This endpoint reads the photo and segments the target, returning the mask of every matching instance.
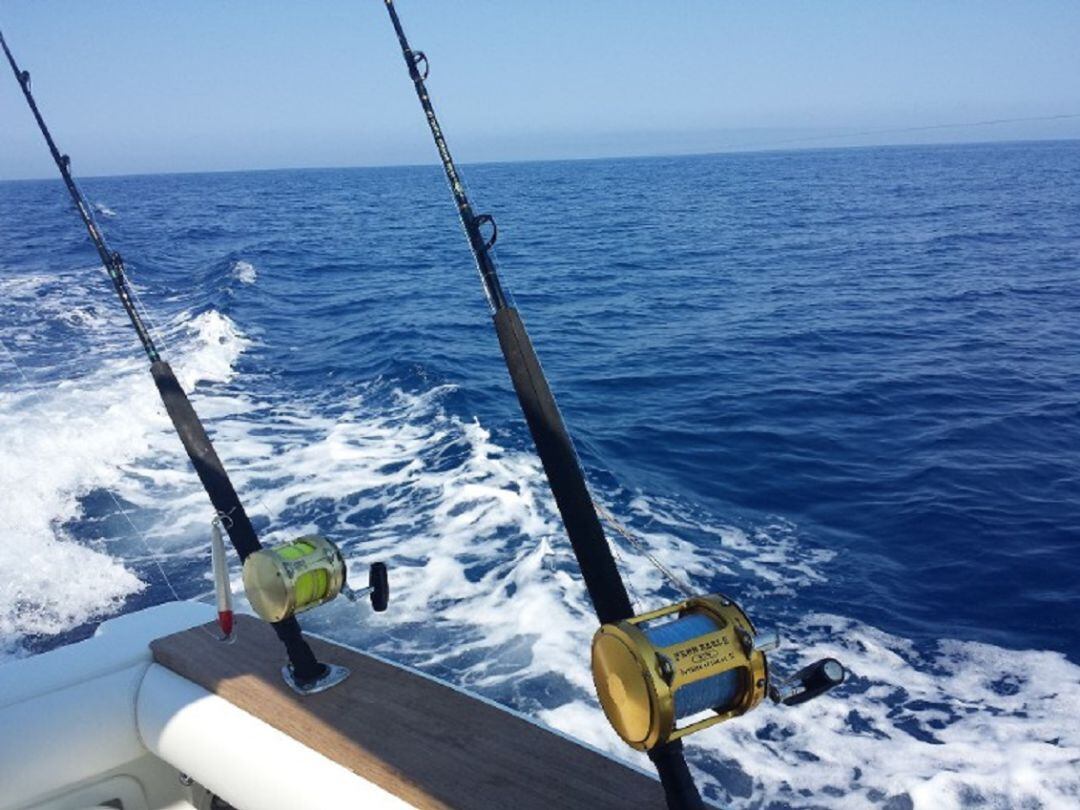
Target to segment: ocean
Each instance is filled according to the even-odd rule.
[[[558,398],[598,501],[698,590],[737,598],[761,627],[780,627],[785,642],[773,665],[785,671],[830,654],[851,669],[846,685],[800,708],[767,707],[688,739],[688,756],[708,799],[736,808],[1076,808],[1080,801],[1080,141],[767,152],[686,157],[465,165],[475,207],[498,218],[498,259]],[[481,286],[438,166],[85,178],[81,184],[112,247],[121,252],[162,345],[204,419],[265,541],[320,531],[342,544],[355,579],[376,559],[388,562],[393,597],[380,615],[340,601],[302,616],[304,626],[473,690],[631,761],[644,761],[620,743],[598,709],[587,664],[594,618],[498,351]],[[141,350],[59,180],[0,182],[0,658],[27,656],[88,636],[101,619],[210,590],[210,508],[160,405]],[[678,594],[628,542],[610,535],[640,611],[677,600]]]

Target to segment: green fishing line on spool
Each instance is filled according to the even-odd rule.
[[[263,549],[248,556],[244,564],[243,580],[249,602],[260,617],[269,622],[275,622],[315,607],[335,598],[345,585],[346,571],[343,558],[336,546],[322,536],[308,535],[284,544]]]

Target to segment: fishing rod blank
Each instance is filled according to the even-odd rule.
[[[492,310],[493,318],[503,354],[572,544],[582,566],[586,585],[601,622],[617,621],[633,614],[630,601],[617,569],[586,484],[576,452],[524,325],[500,280],[492,253],[496,232],[485,238],[481,227],[495,224],[492,216],[475,214],[450,153],[425,86],[428,64],[425,54],[410,49],[392,0],[385,1],[411,77],[434,139]]]
[[[144,320],[137,309],[120,254],[110,249],[91,215],[89,206],[73,179],[70,169],[70,159],[58,149],[33,97],[29,72],[20,69],[1,32],[0,43],[71,197],[149,359],[151,374],[174,427],[241,561],[262,548],[251,522],[198,416],[168,363],[162,360]],[[294,616],[273,623],[274,630],[286,648],[293,676],[300,686],[318,681],[327,673],[327,667],[317,661],[310,647],[302,636],[300,626]]]
[[[423,109],[486,292],[503,356],[598,618],[603,625],[632,618],[633,609],[601,525],[576,452],[549,385],[523,323],[500,281],[492,252],[497,233],[492,216],[475,214],[448,148],[425,85],[429,67],[427,56],[410,48],[392,0],[384,0],[417,95]],[[685,763],[680,739],[654,748],[648,752],[659,772],[669,807],[684,810],[705,807]],[[491,226],[490,236],[483,236],[484,226]]]

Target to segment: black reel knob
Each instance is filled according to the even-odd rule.
[[[370,598],[373,609],[377,612],[382,612],[387,609],[389,598],[388,570],[386,564],[381,562],[372,563],[369,573]]]
[[[805,667],[773,687],[770,691],[772,700],[788,706],[795,706],[809,701],[824,694],[845,680],[846,672],[842,664],[834,658],[824,658]]]

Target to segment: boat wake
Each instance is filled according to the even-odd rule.
[[[0,563],[8,573],[0,581],[0,655],[17,656],[57,644],[49,639],[121,611],[146,589],[153,552],[168,553],[167,537],[147,523],[149,517],[129,495],[143,491],[148,474],[181,480],[182,502],[192,505],[197,489],[185,484],[190,475],[180,465],[169,422],[142,361],[126,350],[131,336],[106,308],[90,303],[72,308],[64,303],[67,296],[91,303],[97,296],[91,291],[102,282],[93,270],[44,277],[29,276],[0,279],[0,293],[8,304],[6,325],[0,332],[0,460],[0,526],[11,542],[0,543]],[[247,342],[224,316],[210,310],[189,321],[185,312],[166,327],[164,340],[181,344],[178,378],[190,389],[199,381],[227,382],[232,376],[232,364]],[[77,350],[51,356],[39,347],[68,339],[74,347],[94,345],[93,361]],[[36,367],[27,364],[26,347],[33,347]]]
[[[494,439],[491,430],[455,410],[454,389],[382,378],[358,389],[328,387],[313,397],[294,396],[237,367],[253,344],[227,316],[212,310],[180,314],[164,326],[166,347],[266,541],[320,531],[340,543],[356,579],[377,559],[390,565],[392,598],[387,614],[362,612],[341,600],[302,618],[306,628],[405,663],[512,707],[624,759],[643,764],[608,728],[593,694],[587,658],[595,620],[535,456]],[[791,643],[772,660],[788,671],[811,659],[833,655],[851,669],[845,687],[793,711],[767,707],[691,738],[687,753],[708,798],[736,807],[1072,807],[1080,794],[1080,669],[1060,654],[944,639],[924,645],[840,615],[799,613],[799,593],[828,582],[833,556],[782,518],[743,526],[671,498],[594,483],[598,500],[701,591],[729,591],[762,621],[777,620]],[[60,278],[10,278],[0,283],[14,314],[0,330],[9,350],[58,338],[49,328],[87,334],[112,349],[87,360],[45,356],[22,377],[0,351],[0,519],[10,543],[0,544],[0,650],[8,656],[46,648],[80,625],[173,596],[189,598],[209,590],[208,537],[210,510],[126,331],[94,308],[47,310],[57,284],[95,286],[101,279],[87,271]],[[678,596],[649,562],[613,533],[619,564],[640,610],[658,607]]]

